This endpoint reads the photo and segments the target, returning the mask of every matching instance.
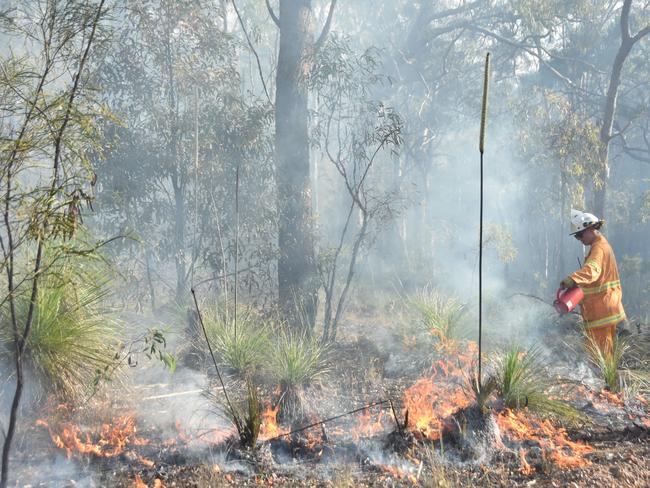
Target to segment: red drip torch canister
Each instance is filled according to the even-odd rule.
[[[583,290],[579,286],[575,286],[567,289],[558,288],[556,299],[553,304],[556,310],[561,314],[565,314],[573,310],[582,300],[584,296]]]

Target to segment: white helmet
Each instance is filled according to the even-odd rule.
[[[583,230],[596,226],[598,228],[602,225],[603,221],[599,219],[594,215],[590,213],[583,212],[573,209],[571,211],[571,220],[572,230],[571,235],[575,234]]]

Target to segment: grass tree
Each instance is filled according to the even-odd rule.
[[[304,389],[328,370],[328,345],[305,333],[289,331],[281,331],[272,349],[268,361],[273,375],[277,380],[280,386],[279,408],[279,415],[281,419],[292,420],[301,420],[304,415],[303,407],[304,403]]]
[[[80,398],[97,384],[99,373],[114,369],[120,338],[118,322],[103,306],[104,299],[109,292],[102,270],[80,273],[78,269],[81,259],[69,260],[62,265],[52,265],[41,279],[32,313],[32,327],[25,346],[24,367],[40,385],[39,390],[55,393],[63,399]],[[22,294],[15,300],[15,312],[18,323],[25,323],[30,310],[29,296]],[[12,345],[14,338],[9,328],[3,326],[0,330],[0,338],[5,358],[9,360],[13,357]],[[3,325],[12,322],[5,308],[2,318]]]
[[[234,313],[230,312],[227,306],[221,307],[215,306],[206,309],[203,315],[203,319],[207,336],[218,360],[221,364],[233,370],[243,377],[251,377],[259,368],[270,345],[270,326],[259,316],[249,309],[240,306],[235,324]],[[197,337],[196,348],[208,353],[204,337]]]
[[[624,339],[615,338],[612,343],[610,351],[604,351],[596,341],[590,336],[586,336],[586,346],[589,358],[599,372],[606,385],[607,389],[615,393],[621,391],[621,374],[623,366],[623,360],[630,348],[629,342]]]
[[[506,407],[513,409],[526,408],[526,407],[544,414],[551,414],[568,421],[584,420],[579,411],[561,400],[552,399],[549,395],[549,390],[561,382],[550,377],[541,359],[541,350],[534,346],[526,350],[513,342],[507,350],[496,357],[495,365],[498,392]]]
[[[410,307],[416,311],[420,318],[420,324],[425,331],[435,338],[441,341],[447,341],[460,338],[463,334],[461,320],[466,309],[465,305],[453,296],[446,296],[437,290],[427,286],[417,292],[414,296],[409,298],[407,302]]]
[[[15,431],[24,384],[25,356],[34,330],[38,331],[47,308],[61,298],[44,284],[44,278],[54,263],[69,256],[90,251],[87,247],[77,248],[72,239],[81,223],[82,206],[88,202],[96,178],[90,168],[89,154],[100,152],[96,123],[102,110],[92,101],[91,91],[87,89],[85,67],[91,55],[101,21],[106,12],[103,0],[93,3],[73,1],[48,0],[23,2],[10,16],[8,41],[29,39],[20,58],[12,49],[7,57],[0,58],[0,114],[1,122],[0,172],[2,227],[0,231],[1,267],[4,277],[3,307],[6,311],[3,326],[11,337],[15,370],[15,388],[3,445],[0,487],[7,487],[9,472],[9,455]]]

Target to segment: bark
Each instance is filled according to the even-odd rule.
[[[316,264],[313,233],[308,128],[308,94],[307,79],[311,66],[311,57],[313,52],[312,9],[311,0],[281,0],[279,13],[280,43],[276,81],[275,114],[276,182],[277,188],[279,260],[278,267],[279,302],[288,323],[295,327],[303,325],[313,328],[317,305]]]

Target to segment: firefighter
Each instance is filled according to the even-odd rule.
[[[605,222],[592,214],[574,210],[571,211],[572,235],[584,245],[591,246],[583,267],[570,275],[561,282],[561,288],[569,288],[577,285],[581,287],[584,293],[584,298],[580,305],[585,329],[587,336],[593,339],[605,356],[611,354],[613,342],[616,335],[617,325],[623,323],[626,317],[622,302],[622,291],[619,275],[613,250],[608,242],[599,230]]]

